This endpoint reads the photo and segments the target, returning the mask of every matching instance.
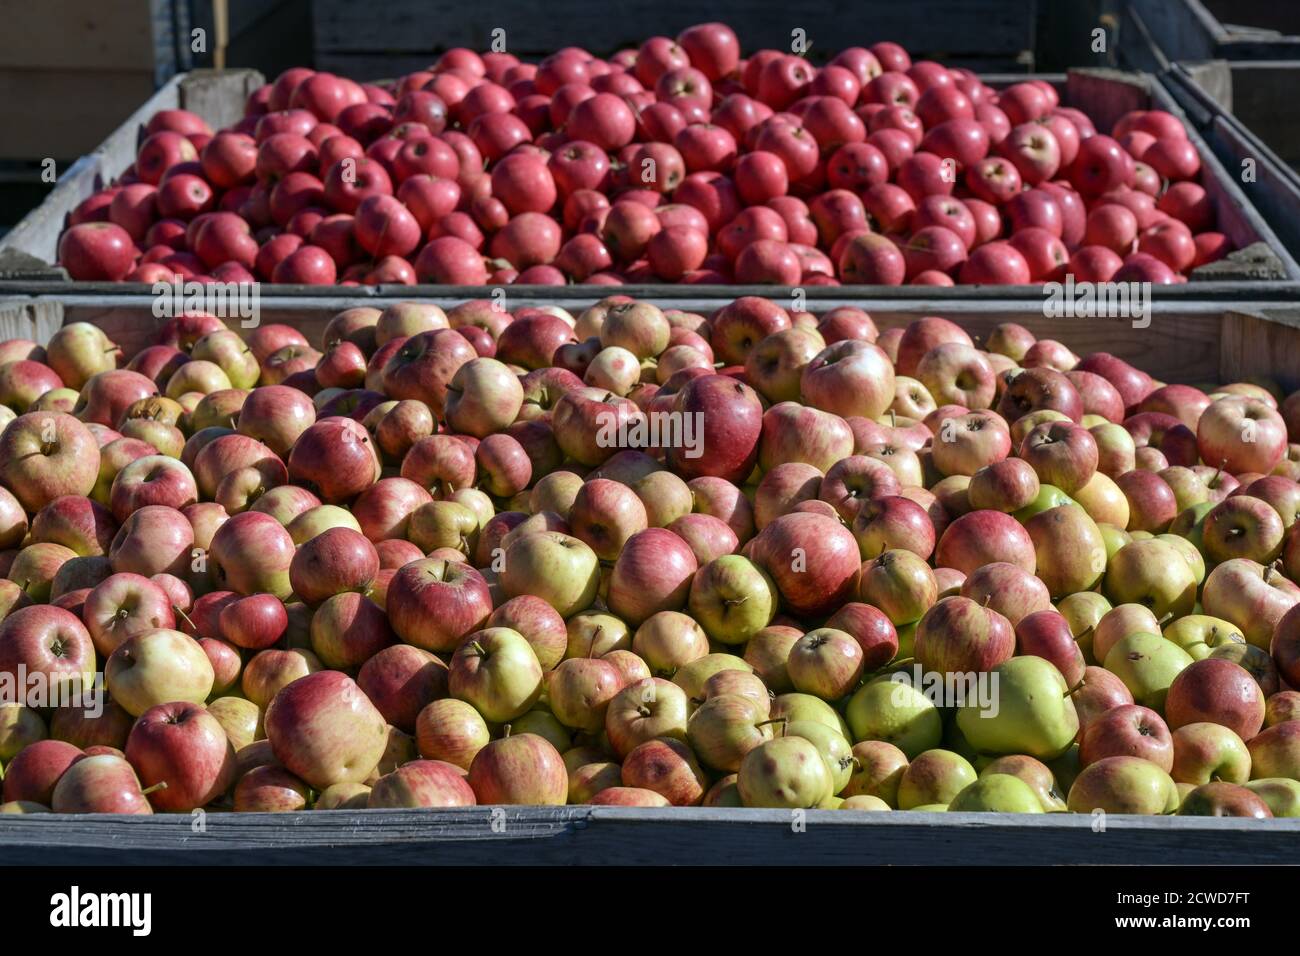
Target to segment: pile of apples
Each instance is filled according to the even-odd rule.
[[[317,284],[726,283],[787,285],[1022,284],[1059,280],[1173,283],[1231,250],[1200,177],[1201,160],[1179,118],[1159,110],[1131,111],[1102,136],[1082,111],[1060,105],[1057,89],[1037,78],[994,90],[969,71],[912,59],[894,42],[845,49],[820,68],[799,56],[766,48],[743,60],[736,34],[724,24],[708,22],[603,59],[566,47],[534,65],[505,54],[451,49],[432,66],[381,86],[296,67],[250,95],[242,121],[216,134],[199,115],[175,108],[150,119],[133,167],[77,207],[59,244],[59,259],[73,279],[148,282],[183,280]]]
[[[976,345],[958,324],[932,316],[881,332],[860,308],[793,314],[766,298],[740,297],[708,317],[614,295],[575,316],[556,306],[505,311],[488,301],[349,309],[331,318],[315,349],[291,326],[264,324],[244,338],[209,314],[175,317],[130,361],[92,324],[68,324],[43,347],[17,340],[0,345],[0,686],[37,675],[53,687],[104,672],[103,710],[10,700],[0,707],[3,812],[269,811],[490,804],[589,804],[986,811],[1300,815],[1300,391],[1284,399],[1275,383],[1164,384],[1107,352],[1084,355],[1005,323]],[[608,436],[666,420],[693,423],[682,440],[625,448]],[[894,679],[916,671],[969,682],[960,701]]]

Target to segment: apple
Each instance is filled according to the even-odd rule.
[[[162,783],[164,787],[150,794],[150,802],[158,810],[187,811],[204,806],[227,791],[234,777],[235,754],[223,728],[216,718],[198,703],[176,702],[156,706],[141,714],[132,729],[126,745],[126,757],[147,788]]]
[[[863,672],[864,651],[853,635],[832,627],[823,627],[806,633],[791,647],[787,663],[787,670],[796,690],[802,693],[809,693],[826,700],[837,700],[848,695],[856,686]]]
[[[1220,464],[1231,473],[1250,472],[1269,473],[1285,454],[1287,438],[1286,426],[1277,412],[1259,399],[1241,396],[1229,396],[1207,406],[1200,416],[1196,431],[1199,453],[1207,463]]]
[[[1194,723],[1208,722],[1220,724],[1232,730],[1245,741],[1251,740],[1264,724],[1265,699],[1262,691],[1252,676],[1237,664],[1227,660],[1207,658],[1190,663],[1171,683],[1165,705],[1165,713],[1173,730]]]
[[[1287,721],[1261,731],[1248,742],[1251,778],[1256,780],[1277,777],[1296,779],[1297,770],[1300,766],[1300,721]]]
[[[1071,786],[1068,797],[1068,810],[1077,813],[1092,813],[1098,810],[1114,814],[1172,814],[1180,804],[1177,786],[1168,773],[1149,761],[1135,756],[1117,755],[1100,759],[1083,770]]]
[[[481,715],[469,704],[453,698],[443,698],[428,703],[420,712],[415,723],[415,736],[420,755],[427,759],[445,761],[468,771],[474,757],[489,741],[488,729]]]
[[[87,755],[74,762],[59,779],[49,804],[55,813],[106,813],[136,815],[152,814],[149,801],[131,764],[121,756],[106,754]]]
[[[483,804],[528,805],[564,805],[568,795],[568,777],[562,757],[556,749],[543,738],[531,733],[523,733],[488,742],[474,757],[469,770],[467,780],[478,802]]]
[[[984,715],[978,701],[967,699],[958,708],[957,725],[968,741],[980,752],[996,754],[1021,753],[1043,760],[1055,759],[1068,748],[1078,732],[1079,719],[1063,677],[1051,663],[1039,657],[1025,656],[1005,660],[991,670],[999,679],[999,708],[996,716]]]
[[[24,801],[50,806],[57,783],[72,764],[85,758],[82,750],[71,744],[58,739],[37,740],[24,748],[6,765],[6,775],[3,784],[3,798],[5,802]]]
[[[104,665],[105,682],[110,694],[129,713],[138,718],[151,707],[170,702],[188,702],[202,704],[212,691],[215,675],[209,658],[197,641],[188,635],[166,628],[154,628],[133,635],[117,646]]]
[[[457,649],[451,660],[448,685],[451,696],[470,702],[489,721],[505,723],[521,716],[535,703],[543,688],[542,670],[530,645],[517,631],[502,627],[490,627],[469,636]]]
[[[907,683],[877,680],[867,682],[850,699],[844,718],[850,727],[853,742],[876,741],[892,744],[910,759],[927,750],[937,747],[941,740],[943,724],[941,714],[933,701],[919,690]]]
[[[238,812],[292,812],[306,809],[310,799],[310,789],[307,784],[283,768],[275,765],[260,765],[239,776],[233,795],[234,809]]]
[[[950,803],[957,795],[977,779],[976,771],[965,758],[951,751],[940,749],[930,749],[914,757],[903,771],[898,784],[897,801],[899,810],[908,810],[927,805]]]
[[[384,752],[389,732],[382,716],[351,678],[337,671],[322,670],[297,679],[280,690],[267,708],[265,718],[266,734],[276,758],[288,770],[318,789],[345,782],[361,782],[371,775]]]
[[[455,765],[439,760],[412,760],[377,779],[373,784],[366,803],[367,808],[391,808],[472,806],[476,803],[474,793],[462,772]]]
[[[0,624],[0,674],[10,674],[12,680],[19,681],[41,674],[47,682],[51,692],[80,694],[93,685],[95,670],[95,651],[90,634],[75,614],[60,608],[37,604],[12,611]]]
[[[283,599],[289,596],[291,588],[289,571],[294,554],[294,543],[288,531],[270,515],[249,511],[232,517],[218,528],[211,541],[209,557],[213,579],[217,584],[245,595],[267,593]],[[131,521],[152,509],[146,508],[133,514]]]
[[[764,742],[746,754],[738,772],[737,786],[745,806],[792,809],[816,807],[832,794],[832,778],[825,761],[815,745],[803,737],[785,736]]]
[[[70,415],[56,412],[31,412],[13,419],[0,435],[0,480],[29,513],[35,513],[55,499],[65,495],[89,496],[99,474],[100,460],[98,443],[84,425]]]
[[[385,606],[393,631],[405,641],[430,652],[440,653],[454,650],[465,635],[481,629],[492,610],[492,597],[483,575],[473,568],[460,562],[432,558],[412,562],[397,570],[388,588]]]
[[[1173,731],[1174,759],[1171,774],[1176,782],[1200,785],[1217,779],[1240,785],[1252,777],[1252,755],[1240,737],[1228,728],[1216,723],[1199,722],[1183,725]]]
[[[176,621],[170,597],[165,590],[152,580],[136,574],[125,573],[111,575],[95,586],[87,596],[82,611],[83,620],[99,654],[108,657],[123,641],[137,633],[156,628],[174,628]]]
[[[1263,566],[1247,558],[1235,558],[1218,565],[1206,578],[1202,592],[1202,605],[1205,613],[1222,619],[1239,628],[1249,643],[1263,649],[1268,648],[1282,616],[1300,601],[1300,591],[1275,568]]]

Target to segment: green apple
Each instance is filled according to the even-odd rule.
[[[865,795],[855,795],[843,798],[839,808],[843,810],[872,811],[889,811],[893,808],[878,796]]]
[[[792,721],[784,725],[784,736],[801,737],[813,743],[825,761],[832,780],[832,793],[839,794],[846,788],[855,769],[855,760],[850,745],[843,735],[818,721],[806,721]]]
[[[835,709],[825,701],[812,695],[794,692],[781,695],[774,699],[770,707],[769,718],[773,720],[783,720],[788,722],[803,721],[812,721],[820,723],[844,736],[846,740],[850,739],[849,728],[845,721]]]
[[[776,614],[778,598],[775,586],[767,574],[747,558],[737,554],[729,554],[715,559],[700,567],[692,580],[688,601],[689,611],[710,638],[725,644],[743,644],[768,625]]]
[[[1043,812],[1064,812],[1066,808],[1063,791],[1059,788],[1053,771],[1045,764],[1035,758],[1024,755],[1008,755],[995,759],[980,769],[980,778],[995,775],[1007,775],[1017,778],[1026,785],[1035,796]]]
[[[361,525],[348,509],[334,505],[319,505],[302,512],[290,521],[286,528],[295,545],[301,545],[327,530],[342,527],[361,533]]]
[[[1209,657],[1214,648],[1231,643],[1246,644],[1245,638],[1240,629],[1221,618],[1202,614],[1191,614],[1173,621],[1164,628],[1163,636],[1186,651],[1193,660],[1200,660]]]
[[[745,755],[751,750],[772,738],[774,725],[750,698],[735,694],[721,694],[707,699],[689,717],[686,728],[686,739],[699,760],[710,769],[726,773],[738,771]]]
[[[1107,523],[1098,523],[1098,527],[1106,552],[1108,561],[1125,545],[1134,540],[1130,532]]]
[[[1150,761],[1131,756],[1111,756],[1092,763],[1081,772],[1070,788],[1067,804],[1070,811],[1076,813],[1091,813],[1098,810],[1114,814],[1168,815],[1176,812],[1181,801],[1177,785],[1165,771]]]
[[[1075,742],[1062,756],[1046,763],[1058,782],[1058,788],[1061,793],[1067,794],[1070,788],[1082,769],[1079,744]]]
[[[846,708],[846,716],[854,741],[879,740],[894,744],[910,759],[925,751],[938,746],[942,739],[943,723],[940,711],[931,699],[908,683],[890,680],[878,680],[866,684],[853,695]]]
[[[500,580],[503,591],[509,599],[524,594],[531,594],[545,600],[565,618],[589,607],[595,600],[601,577],[598,559],[590,547],[579,539],[556,531],[538,531],[516,538],[506,549]]]
[[[1088,663],[1096,663],[1092,655],[1093,631],[1100,620],[1113,606],[1100,592],[1086,591],[1068,595],[1057,602],[1057,609],[1066,619],[1076,640]]]
[[[622,619],[607,612],[593,609],[573,615],[566,623],[567,640],[565,654],[566,659],[585,657],[598,658],[615,650],[627,650],[631,648],[632,637],[627,625]]]
[[[956,812],[1044,813],[1044,809],[1037,794],[1020,778],[1007,774],[995,773],[980,777],[955,795],[949,805],[949,811]]]
[[[1268,806],[1274,817],[1300,817],[1300,781],[1287,778],[1265,778],[1246,782],[1245,787],[1258,795]]]
[[[1155,633],[1137,632],[1121,638],[1107,651],[1103,667],[1120,678],[1133,695],[1135,702],[1162,713],[1169,687],[1180,672],[1194,661],[1192,657],[1179,646]]]
[[[1049,484],[1041,484],[1038,494],[1031,503],[1012,513],[1013,517],[1022,524],[1032,517],[1042,512],[1065,505],[1073,505],[1077,506],[1077,502],[1059,487]]]
[[[225,372],[232,386],[237,389],[251,389],[257,382],[260,375],[260,367],[256,357],[235,330],[223,329],[206,334],[195,343],[191,352],[191,360],[210,360]]]
[[[503,723],[514,720],[528,712],[540,696],[543,685],[543,672],[532,647],[522,635],[510,628],[492,627],[470,634],[455,651],[449,668],[448,687],[451,696],[471,704],[488,722]]]
[[[922,557],[908,550],[891,549],[870,560],[863,566],[859,592],[862,601],[878,608],[898,627],[918,621],[938,597],[938,586],[933,571]]]
[[[1203,583],[1206,575],[1206,567],[1205,560],[1198,548],[1185,538],[1172,534],[1165,534],[1157,535],[1155,540],[1166,542],[1177,549],[1187,562],[1193,573],[1194,578],[1198,587]]]
[[[1158,619],[1171,612],[1175,618],[1190,613],[1196,602],[1197,583],[1193,571],[1180,550],[1157,538],[1136,539],[1119,550],[1109,562],[1102,590],[1113,603],[1138,603],[1146,605]]]
[[[1252,773],[1252,755],[1246,744],[1232,729],[1215,723],[1197,722],[1178,727],[1172,734],[1174,756],[1171,775],[1175,781],[1199,786],[1212,781],[1221,781],[1240,784],[1250,780]]]
[[[908,758],[898,747],[884,741],[863,741],[853,745],[851,753],[856,763],[848,784],[841,793],[846,797],[869,796],[881,800],[890,808],[896,807],[898,787],[903,773],[908,765]]]
[[[511,721],[511,734],[531,733],[541,737],[551,743],[561,754],[571,747],[573,742],[571,732],[548,710],[539,708],[530,711]]]
[[[930,749],[916,756],[903,773],[899,783],[897,799],[899,810],[907,810],[927,804],[948,803],[962,790],[977,779],[975,768],[962,756],[952,751],[941,749]]]
[[[1204,521],[1209,512],[1215,507],[1215,502],[1207,501],[1192,505],[1180,511],[1170,526],[1169,533],[1182,537],[1199,550],[1203,547],[1203,539]]]
[[[784,736],[767,741],[747,753],[740,765],[737,783],[744,806],[782,809],[815,808],[832,795],[833,780],[824,759],[816,746],[809,740],[796,736]]]
[[[691,701],[702,702],[705,698],[705,684],[715,674],[723,670],[734,669],[752,673],[753,669],[744,659],[731,654],[721,653],[710,653],[678,667],[671,681],[684,690]]]
[[[1070,746],[1079,730],[1078,716],[1064,679],[1059,670],[1044,658],[1025,655],[1005,661],[990,671],[996,708],[985,709],[978,700],[967,700],[957,709],[957,725],[970,743],[979,751],[990,754],[1026,754],[1042,760],[1050,760],[1060,755]]]
[[[930,804],[914,807],[912,808],[912,812],[946,812],[950,809],[947,804],[938,803],[936,804]]]
[[[1104,661],[1111,648],[1122,638],[1140,632],[1160,634],[1161,624],[1149,608],[1141,604],[1120,604],[1108,611],[1097,624],[1092,635],[1091,649],[1098,662]]]

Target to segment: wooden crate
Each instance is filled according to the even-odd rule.
[[[1289,250],[1300,250],[1300,108],[1289,93],[1300,78],[1300,60],[1293,64],[1245,64],[1219,60],[1190,64],[1171,64],[1162,80],[1224,167],[1243,175],[1242,189]],[[1266,86],[1275,89],[1272,96],[1262,95]],[[1270,79],[1260,83],[1266,73]]]
[[[1154,40],[1171,60],[1235,59],[1300,59],[1300,16],[1295,6],[1282,0],[1127,0],[1123,14],[1131,20],[1135,14],[1142,21]],[[1274,25],[1271,29],[1258,24]]]
[[[1128,319],[1045,318],[1041,304],[1007,299],[957,300],[942,304],[908,298],[846,294],[844,290],[830,289],[833,294],[809,300],[807,310],[820,313],[844,304],[866,308],[881,329],[903,325],[925,314],[941,314],[958,322],[978,339],[1004,321],[1023,323],[1039,337],[1061,340],[1077,352],[1110,351],[1167,382],[1218,383],[1258,376],[1275,377],[1286,390],[1300,389],[1300,304],[1244,300],[1229,304],[1210,301],[1155,300],[1149,327],[1136,329]],[[50,294],[0,296],[0,339],[25,338],[44,343],[62,325],[83,320],[99,326],[130,355],[150,344],[164,320],[152,315],[153,298],[146,295]],[[367,302],[381,307],[388,301],[407,299],[433,302],[448,307],[482,295],[482,289],[448,290],[430,286],[423,295],[408,289],[402,296],[389,298],[376,291],[365,297],[327,293],[289,297],[269,297],[261,303],[260,323],[286,323],[300,329],[313,345],[321,345],[325,326],[338,311]],[[538,287],[507,296],[508,309],[551,303],[576,312],[594,303],[605,291],[578,287]],[[646,297],[660,304],[709,314],[723,303],[716,297],[691,293],[664,295],[662,287]]]
[[[215,126],[226,126],[239,117],[248,93],[263,81],[261,74],[249,69],[224,72],[198,71],[172,79],[96,150],[63,175],[58,187],[41,206],[0,239],[0,290],[23,291],[31,283],[58,277],[49,266],[56,258],[57,241],[70,210],[132,162],[142,126],[159,109],[181,106],[198,112]],[[1226,260],[1201,267],[1187,284],[1156,288],[1157,297],[1179,299],[1285,296],[1300,291],[1300,267],[1196,131],[1188,133],[1202,155],[1202,181],[1215,204],[1219,225],[1239,250]],[[1063,102],[1086,111],[1104,129],[1131,109],[1162,108],[1182,117],[1181,107],[1151,76],[1104,69],[1089,69],[1042,76],[1061,90]],[[1039,286],[1009,288],[951,287],[856,287],[860,293],[945,303],[976,297],[1038,300],[1043,296]],[[721,299],[744,294],[744,286],[693,287],[689,295],[708,295]],[[265,298],[309,294],[306,288],[261,284]],[[127,294],[132,288],[125,284],[75,284],[97,294]],[[664,295],[665,286],[623,287],[632,296]],[[984,76],[991,85],[1005,85],[1025,78],[1018,75],[994,74]],[[379,296],[407,296],[411,287],[379,288]],[[415,287],[421,295],[449,294],[434,287]],[[788,291],[765,286],[758,294],[788,295]],[[357,296],[373,295],[373,290],[355,290]],[[472,292],[462,291],[457,298],[471,298]]]
[[[504,807],[494,827],[491,808],[240,814],[209,812],[200,829],[190,815],[131,817],[63,815],[0,816],[0,858],[13,865],[58,861],[63,865],[286,864],[629,864],[731,865],[972,864],[1284,864],[1300,860],[1300,819],[1260,820],[1109,816],[1101,833],[1091,815],[1051,815],[807,812],[796,828],[790,812],[748,809],[571,807]],[[939,311],[979,338],[1000,322],[1017,321],[1080,352],[1107,349],[1165,381],[1208,383],[1271,375],[1287,390],[1300,388],[1300,305],[1243,301],[1230,306],[1208,302],[1157,301],[1147,329],[1112,320],[1047,319],[1035,304],[1011,300],[959,300],[937,310],[931,301],[850,295],[841,293],[809,307],[816,311],[844,304],[864,305],[881,328],[891,328]],[[145,295],[0,295],[0,340],[21,337],[44,341],[62,324],[93,321],[131,353],[147,345],[161,321],[152,315],[152,300]],[[317,344],[331,316],[358,301],[353,296],[321,295],[269,299],[260,321],[289,323]],[[579,310],[597,299],[602,291],[570,287],[530,290],[507,303],[511,308],[548,303]],[[683,308],[709,311],[719,304],[714,298],[689,294],[659,301]],[[449,306],[460,300],[440,290],[422,299]]]
[[[9,865],[165,865],[188,864],[291,865],[728,865],[735,866],[856,865],[1168,865],[1292,865],[1300,856],[1300,819],[1249,820],[1228,818],[1108,816],[1101,830],[1091,815],[1047,814],[803,811],[801,818],[778,810],[681,808],[571,807],[502,807],[494,820],[492,807],[259,814],[207,813],[200,831],[189,814],[128,817],[42,814],[0,817],[0,855]]]
[[[188,25],[188,3],[181,0],[40,0],[0,0],[0,130],[0,159],[74,159],[91,150],[161,84],[188,66]]]
[[[607,55],[657,34],[674,36],[684,28],[707,19],[728,22],[737,30],[743,49],[790,48],[792,30],[801,28],[812,42],[810,54],[814,59],[854,42],[897,41],[916,54],[985,70],[1005,70],[1032,65],[1038,0],[865,0],[793,5],[785,0],[724,0],[704,7],[682,0],[627,0],[613,8],[580,0],[554,0],[544,5],[514,0],[474,8],[449,0],[386,0],[382,16],[370,5],[343,0],[313,0],[316,67],[355,76],[389,76],[427,67],[441,50],[459,46],[486,50],[496,28],[505,29],[507,49],[520,56],[537,57],[576,43],[596,54]]]

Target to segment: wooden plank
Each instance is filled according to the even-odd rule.
[[[98,0],[94,4],[81,0],[42,0],[38,4],[25,0],[0,0],[0,21],[5,27],[0,33],[0,67],[41,70],[112,71],[131,72],[154,62],[152,11],[150,0]]]
[[[735,25],[745,51],[766,47],[789,48],[792,28],[803,28],[813,43],[813,50],[826,51],[888,39],[901,43],[915,54],[951,57],[967,54],[1016,53],[1033,49],[1036,0],[913,0],[906,3],[837,1],[794,9],[784,0],[722,0],[703,10],[691,0],[635,0],[610,8],[579,0],[555,0],[543,6],[521,0],[495,3],[489,7],[468,7],[453,0],[388,0],[380,17],[372,7],[347,0],[314,0],[312,17],[318,53],[387,53],[424,54],[459,45],[486,50],[494,28],[506,29],[508,49],[519,54],[542,54],[573,44],[575,36],[591,52],[607,54],[656,34],[675,35],[683,28],[703,20],[721,20]]]
[[[1287,393],[1300,387],[1300,313],[1266,318],[1251,313],[1229,312],[1223,317],[1220,375],[1222,381],[1242,380],[1257,376],[1274,377]]]
[[[818,313],[847,303],[866,307],[881,328],[900,326],[922,315],[940,313],[962,324],[977,340],[987,335],[999,322],[1014,321],[1028,326],[1038,337],[1059,339],[1077,352],[1110,351],[1143,368],[1164,381],[1195,382],[1219,379],[1223,369],[1223,315],[1230,308],[1278,321],[1280,340],[1300,339],[1294,305],[1262,302],[1243,303],[1229,307],[1213,303],[1183,303],[1153,302],[1151,326],[1137,329],[1129,320],[1046,317],[1042,301],[972,300],[946,303],[939,309],[933,301],[895,298],[863,298],[838,289],[838,294],[810,300],[807,309]],[[147,296],[45,296],[8,299],[7,312],[14,317],[0,328],[4,337],[27,337],[43,342],[62,324],[83,320],[98,325],[130,355],[151,343],[163,320],[152,315],[152,299]],[[320,295],[299,298],[262,299],[260,322],[281,322],[295,326],[313,343],[319,342],[327,323],[339,310],[374,300],[374,296]],[[509,309],[550,302],[577,312],[595,301],[602,292],[570,288],[561,295],[542,296],[522,294],[507,301]],[[709,314],[726,301],[687,293],[667,295],[646,288],[640,296],[664,305]],[[433,286],[393,296],[450,306],[482,294],[482,290],[463,290],[457,295]],[[1258,349],[1271,375],[1290,377],[1289,350],[1280,348]]]
[[[1300,97],[1295,96],[1300,81],[1300,61],[1267,61],[1255,63],[1232,63],[1231,68],[1233,102],[1230,109],[1239,120],[1264,140],[1287,164],[1300,165]]]
[[[42,159],[47,157],[70,161],[91,151],[143,102],[151,96],[155,87],[152,69],[141,69],[138,64],[134,68],[112,71],[0,69],[0,159]],[[37,98],[41,104],[38,110],[32,106]]]
[[[1216,21],[1196,0],[1129,0],[1127,9],[1139,16],[1156,44],[1170,60],[1202,60],[1215,58],[1217,45],[1226,37]]]
[[[1213,16],[1230,32],[1240,27],[1265,30],[1284,35],[1300,35],[1300,7],[1276,0],[1201,0],[1204,7]]]
[[[1108,816],[1101,832],[1091,815],[808,811],[685,808],[655,809],[571,806],[346,811],[281,814],[207,814],[197,833],[190,815],[127,817],[40,814],[0,819],[0,852],[8,864],[48,863],[53,854],[64,864],[158,865],[172,863],[315,864],[680,865],[963,865],[1128,864],[1141,859],[1181,865],[1291,863],[1300,855],[1300,820],[1283,819],[1263,821],[1223,818]]]

